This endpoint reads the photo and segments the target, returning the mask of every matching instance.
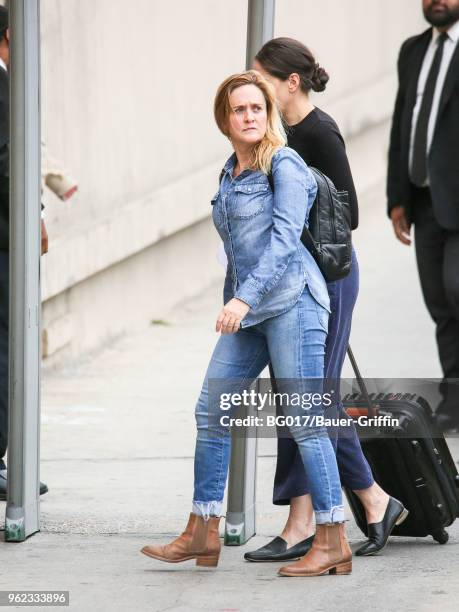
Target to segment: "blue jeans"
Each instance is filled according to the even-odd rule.
[[[353,308],[357,298],[359,286],[359,276],[358,261],[353,250],[351,272],[344,279],[327,284],[330,300],[331,313],[330,315],[325,357],[325,377],[334,381],[339,381],[350,337]],[[357,433],[354,426],[328,428],[328,432],[336,452],[341,482],[347,489],[358,490],[369,488],[374,482],[371,469],[362,451]],[[289,504],[291,498],[307,494],[309,490],[306,474],[294,440],[287,437],[278,437],[278,455],[273,494],[273,503],[279,505]],[[335,407],[334,414],[326,414],[331,417],[347,418],[343,405],[340,401]]]
[[[217,380],[219,392],[240,392],[248,388],[270,360],[278,381],[297,379],[298,384],[303,390],[307,384],[308,391],[321,392],[323,383],[324,360],[328,321],[328,311],[317,303],[306,286],[297,303],[285,313],[268,319],[259,324],[240,330],[234,334],[220,337],[214,350],[196,407],[197,437],[194,470],[195,481],[192,511],[203,516],[220,515],[227,477],[231,443],[230,428],[220,423],[221,408],[213,392],[209,394],[209,382],[213,385]],[[289,428],[301,456],[318,524],[344,521],[341,487],[334,450],[324,426],[295,424]],[[311,408],[308,414],[322,416],[324,407],[320,404]],[[302,412],[301,408],[288,407],[284,412],[286,416]]]

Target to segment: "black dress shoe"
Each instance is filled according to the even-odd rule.
[[[243,558],[253,562],[280,561],[295,560],[301,558],[308,552],[312,545],[314,534],[308,538],[300,542],[289,548],[287,548],[287,542],[282,538],[279,535],[266,545],[254,551],[245,553]]]
[[[0,501],[6,501],[7,497],[7,485],[6,470],[2,470],[0,473]],[[40,496],[48,492],[48,486],[44,483],[40,482]]]
[[[360,556],[368,556],[376,554],[382,550],[386,545],[389,537],[394,527],[402,523],[406,518],[409,512],[400,501],[391,496],[382,521],[377,523],[368,523],[368,540],[365,544],[355,551],[355,555]]]
[[[437,427],[442,433],[446,435],[457,434],[459,430],[459,419],[456,414],[452,415],[447,413],[440,413],[436,414],[434,420]]]

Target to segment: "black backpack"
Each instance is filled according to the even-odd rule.
[[[309,227],[304,227],[300,240],[313,256],[326,281],[330,282],[344,278],[349,274],[351,268],[352,248],[352,240],[351,215],[347,191],[338,191],[332,181],[318,169],[308,166],[316,180],[318,190],[308,217]],[[274,194],[274,181],[271,171],[267,176],[272,191]],[[221,172],[220,182],[224,172]]]

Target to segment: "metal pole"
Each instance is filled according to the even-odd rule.
[[[273,38],[274,34],[275,8],[275,0],[249,0],[248,5],[247,43],[246,58],[246,69],[250,68],[256,54],[264,43]]]
[[[39,435],[40,413],[40,231],[40,143],[39,60],[40,43],[39,30],[39,0],[9,0],[10,18],[11,74],[10,196],[10,336],[8,488],[5,535],[6,541],[21,541],[39,530]]]
[[[257,445],[256,428],[245,428],[243,437],[239,431],[238,436],[232,435],[232,446],[228,488],[228,497],[225,527],[225,545],[241,545],[248,541],[256,532],[256,481]],[[246,69],[250,69],[254,57],[263,44],[274,36],[274,24],[275,0],[248,0],[248,11]],[[259,382],[257,381],[257,390],[259,390]]]

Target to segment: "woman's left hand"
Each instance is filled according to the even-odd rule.
[[[221,310],[216,323],[216,331],[225,335],[235,333],[239,330],[241,320],[243,319],[250,309],[250,306],[241,300],[233,297]]]

